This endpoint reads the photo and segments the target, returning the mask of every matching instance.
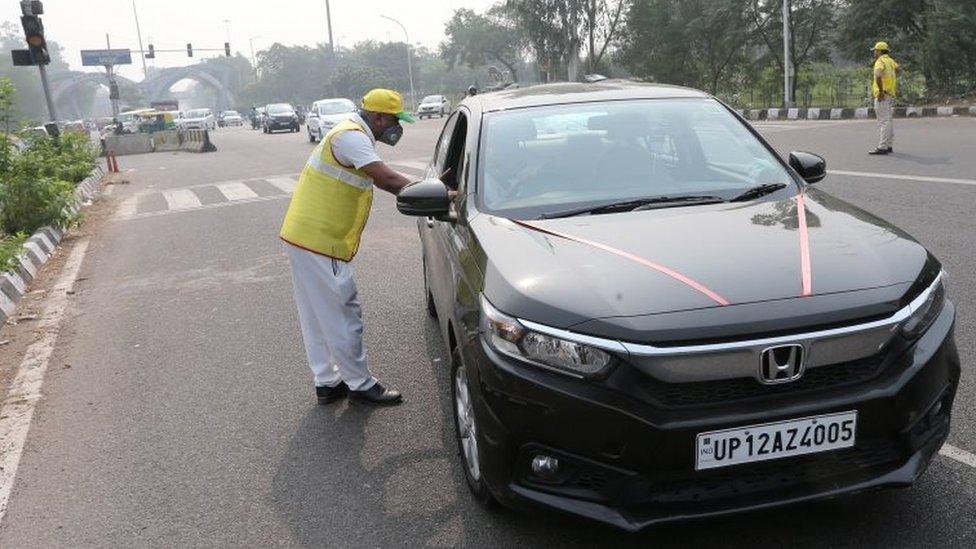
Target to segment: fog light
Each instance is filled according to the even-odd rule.
[[[531,468],[534,474],[544,479],[551,479],[555,477],[558,472],[559,463],[557,458],[545,455],[537,455],[532,459]]]

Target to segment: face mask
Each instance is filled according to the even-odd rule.
[[[390,146],[395,146],[403,135],[403,129],[400,124],[396,124],[383,131],[377,140]]]

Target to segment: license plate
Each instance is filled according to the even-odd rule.
[[[702,433],[697,435],[696,470],[702,470],[821,452],[851,447],[855,445],[857,412],[850,411],[832,414]]]

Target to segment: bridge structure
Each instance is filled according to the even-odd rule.
[[[215,98],[213,108],[218,111],[233,108],[235,99],[231,90],[235,74],[233,69],[223,65],[207,63],[202,63],[194,65],[159,69],[152,72],[148,78],[138,82],[116,75],[123,104],[133,106],[148,106],[151,102],[174,98],[171,89],[176,83],[186,79],[198,82],[212,91]],[[66,119],[86,118],[93,110],[95,94],[90,92],[95,88],[108,87],[108,77],[102,72],[60,71],[51,74],[52,90],[52,97],[62,117]]]

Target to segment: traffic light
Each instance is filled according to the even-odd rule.
[[[145,55],[146,60],[147,59],[154,59],[155,57],[155,53],[153,44],[149,44],[148,47],[148,51]]]
[[[50,61],[50,57],[48,52],[44,33],[43,24],[39,17],[35,15],[26,15],[21,17],[22,24],[25,34],[25,38],[30,52],[33,57],[36,64],[42,64],[47,65]]]
[[[225,56],[230,57],[231,55],[230,43],[229,42],[225,42],[224,45]]]
[[[192,45],[191,43],[187,43],[186,47],[187,49],[187,53],[188,57],[193,57],[193,52]]]

